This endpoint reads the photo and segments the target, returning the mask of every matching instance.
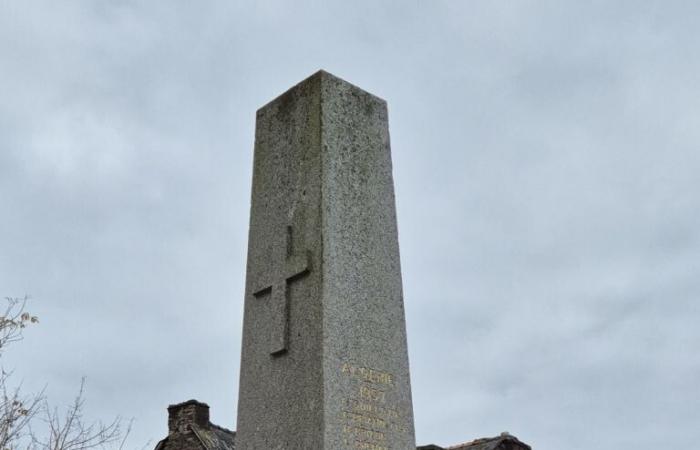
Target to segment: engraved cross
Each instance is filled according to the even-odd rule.
[[[288,288],[290,284],[308,275],[310,270],[309,257],[307,251],[300,255],[293,255],[294,249],[292,243],[292,226],[286,226],[284,246],[275,248],[273,252],[274,258],[271,269],[273,278],[269,283],[258,287],[253,291],[253,295],[259,299],[269,296],[270,306],[272,313],[269,321],[270,339],[270,355],[277,356],[283,354],[288,350],[289,338],[289,301]]]

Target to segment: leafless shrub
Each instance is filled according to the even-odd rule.
[[[121,418],[117,417],[108,423],[96,422],[85,422],[83,415],[84,405],[85,379],[83,377],[79,391],[72,404],[62,414],[57,407],[52,408],[44,398],[41,410],[43,420],[47,425],[47,435],[42,439],[33,434],[33,443],[37,449],[48,450],[123,449],[126,438],[130,432],[131,422],[125,428]]]

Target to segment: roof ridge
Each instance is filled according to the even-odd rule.
[[[234,431],[216,424],[214,424],[210,422],[210,426],[213,428],[219,429],[219,430],[227,432],[232,434],[236,434],[236,432]]]
[[[210,448],[207,444],[205,439],[200,434],[199,426],[195,425],[191,425],[190,428],[200,442],[204,448],[208,450]]]
[[[446,447],[445,446],[445,450],[459,450],[465,447],[491,442],[510,440],[526,445],[520,441],[517,437],[507,432],[502,432],[500,435],[492,437],[485,437],[474,439],[473,440],[450,446]]]

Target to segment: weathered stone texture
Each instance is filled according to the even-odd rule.
[[[168,406],[168,436],[156,445],[155,450],[235,450],[235,432],[226,429],[212,424],[209,420],[209,405],[194,400],[190,400],[185,402]]]
[[[323,222],[324,273],[323,288],[324,316],[324,380],[326,439],[324,449],[352,448],[353,443],[369,444],[368,448],[415,449],[401,277],[386,102],[334,77],[325,77],[322,90],[323,200],[324,209]],[[376,407],[377,411],[363,411]],[[349,425],[351,433],[345,431]]]
[[[531,450],[530,446],[522,442],[514,436],[506,432],[505,432],[500,435],[495,437],[475,439],[475,440],[465,443],[444,448],[433,444],[424,446],[419,446],[416,450]]]
[[[320,141],[320,77],[315,77],[293,89],[258,111],[256,134],[243,333],[242,358],[238,413],[239,449],[322,449],[323,409],[321,278],[322,244],[318,238],[321,232]],[[284,353],[273,355],[271,350],[278,338],[281,324],[275,318],[276,300],[272,294],[255,296],[259,288],[281,277],[287,253],[309,255],[311,272],[301,281],[289,285],[287,294],[288,306],[287,337],[288,347]]]
[[[257,118],[239,401],[237,446],[240,450],[301,449],[336,450],[346,449],[407,450],[415,448],[409,374],[386,106],[386,102],[325,72],[318,72],[259,110]]]

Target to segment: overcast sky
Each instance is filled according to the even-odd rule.
[[[426,1],[245,1],[0,1],[0,296],[31,296],[30,310],[42,320],[3,356],[2,363],[28,391],[45,386],[54,404],[69,402],[86,375],[88,416],[106,419],[117,414],[135,419],[131,448],[166,436],[166,405],[192,398],[210,403],[214,423],[235,428],[255,110],[320,67],[388,100],[417,434],[418,443],[451,444],[508,431],[539,450],[692,448],[700,436],[700,3],[694,1]]]

